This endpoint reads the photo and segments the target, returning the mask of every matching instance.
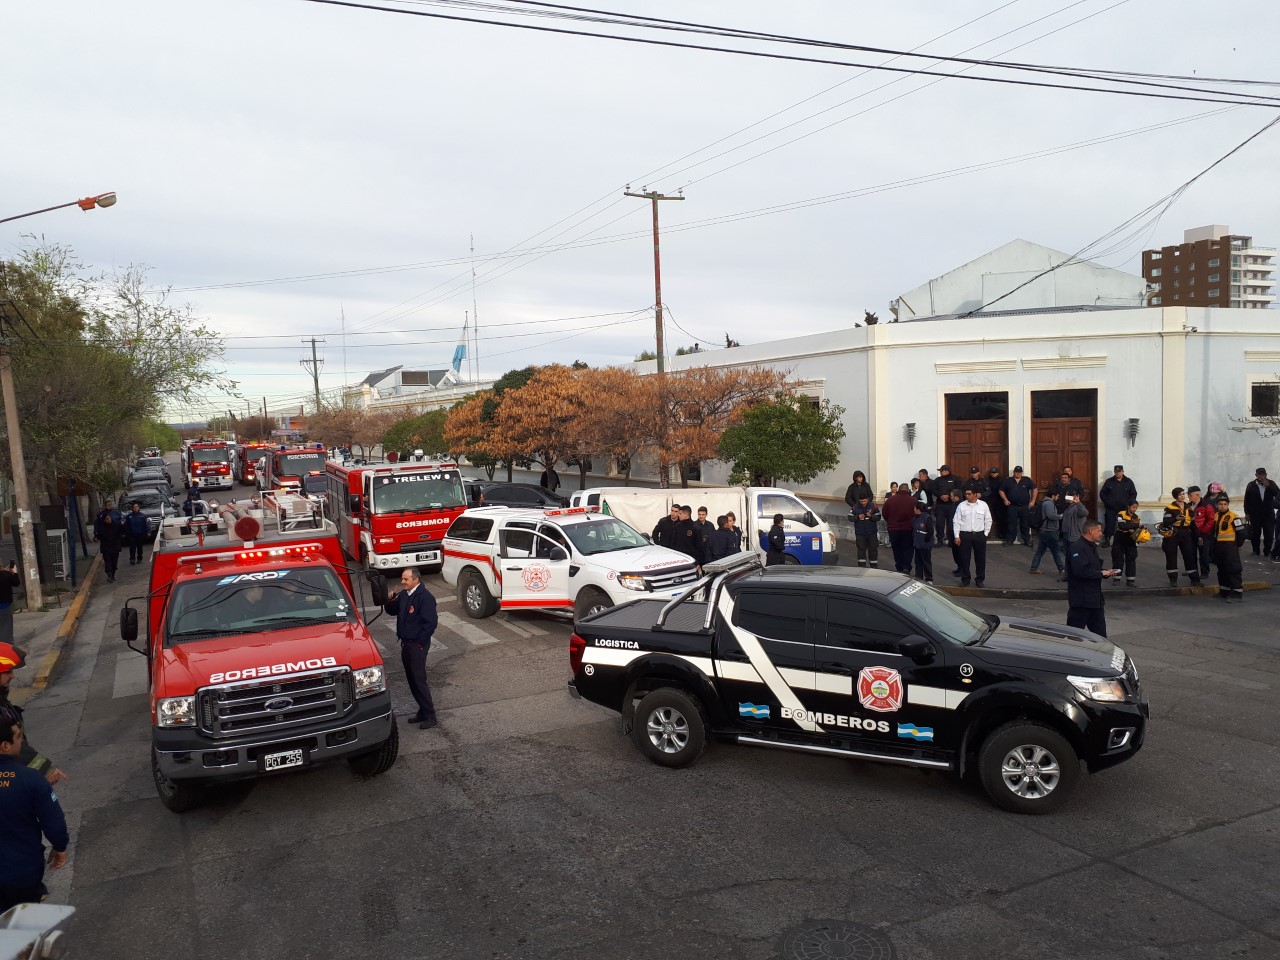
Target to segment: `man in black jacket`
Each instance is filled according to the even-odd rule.
[[[1251,524],[1249,539],[1254,557],[1259,555],[1259,544],[1261,538],[1263,555],[1271,555],[1276,519],[1276,510],[1280,505],[1280,490],[1275,482],[1269,479],[1265,468],[1259,467],[1255,472],[1255,481],[1246,487],[1244,502],[1244,511]]]
[[[698,531],[692,518],[692,510],[688,505],[678,506],[678,519],[674,525],[673,542],[669,545],[674,549],[686,554],[696,562],[700,562]]]
[[[959,479],[952,474],[948,464],[942,464],[939,469],[939,474],[932,482],[932,491],[934,495],[936,532],[940,542],[952,544],[954,539],[953,526],[953,519],[956,509],[963,498]],[[953,547],[953,559],[959,569],[959,552]]]
[[[417,568],[408,568],[402,572],[401,580],[402,590],[391,594],[384,608],[388,614],[395,614],[397,618],[396,632],[401,645],[402,662],[410,691],[418,705],[418,712],[406,722],[417,723],[423,730],[435,727],[438,723],[427,680],[426,665],[431,639],[438,624],[437,607],[434,596],[421,583]]]
[[[851,512],[856,509],[860,500],[864,497],[874,502],[874,493],[862,470],[858,470],[853,473],[852,480],[846,491],[845,500]]]
[[[1113,475],[1104,482],[1101,488],[1100,497],[1104,510],[1104,528],[1102,546],[1109,546],[1115,531],[1118,514],[1127,508],[1132,503],[1138,502],[1136,488],[1132,480],[1125,475],[1123,465],[1116,464],[1113,469]]]
[[[675,527],[680,518],[680,508],[678,504],[672,504],[669,515],[660,519],[652,532],[651,539],[654,544],[671,548],[676,548]]]
[[[1103,567],[1097,546],[1102,537],[1102,525],[1094,519],[1084,523],[1082,537],[1068,547],[1066,565],[1067,574],[1068,612],[1067,625],[1088,630],[1102,637],[1107,636],[1104,608],[1103,580],[1116,575],[1119,571]]]

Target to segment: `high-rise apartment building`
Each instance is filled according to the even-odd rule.
[[[1185,231],[1183,244],[1144,251],[1142,257],[1142,273],[1148,285],[1148,303],[1153,306],[1210,306],[1267,309],[1274,300],[1275,247],[1256,247],[1251,237],[1231,234],[1228,226],[1212,225]]]

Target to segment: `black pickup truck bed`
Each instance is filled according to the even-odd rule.
[[[707,611],[707,602],[690,600],[681,603],[672,610],[665,624],[661,626],[656,625],[660,611],[670,601],[658,599],[641,599],[604,610],[579,622],[577,632],[584,637],[592,637],[596,630],[605,630],[611,638],[629,638],[633,632],[640,637],[649,638],[653,633],[709,635],[713,629],[703,629]]]

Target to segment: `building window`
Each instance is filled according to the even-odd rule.
[[[1189,279],[1189,286],[1191,286],[1195,285],[1196,281],[1196,277],[1192,277],[1190,278]]]
[[[1216,288],[1208,290],[1208,297],[1216,299],[1220,296],[1220,290]]]
[[[1192,270],[1196,269],[1196,264],[1194,261],[1189,264],[1189,269]]]
[[[1175,274],[1180,273],[1180,265],[1176,264],[1175,265],[1174,270]]]
[[[1174,290],[1180,288],[1180,281],[1176,280],[1173,283]]]
[[[1220,259],[1216,258],[1208,260],[1208,267],[1213,268],[1220,266]]]
[[[1153,297],[1150,301],[1150,305],[1161,305],[1162,301],[1162,297]]]
[[[1152,261],[1161,260],[1163,255],[1162,252],[1153,252],[1150,254],[1150,258]]]
[[[1162,274],[1162,268],[1154,268],[1150,270],[1150,277],[1160,277]]]
[[[1252,383],[1250,391],[1250,417],[1280,417],[1280,383]]]
[[[1220,281],[1220,274],[1214,273],[1209,275],[1208,282],[1215,283]]]
[[[946,414],[948,422],[959,421],[1008,420],[1008,392],[996,393],[958,393],[946,395]]]

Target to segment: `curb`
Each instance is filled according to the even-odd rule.
[[[52,647],[43,658],[32,681],[31,687],[37,693],[47,688],[49,681],[70,641],[75,637],[79,622],[87,605],[92,586],[103,565],[100,556],[95,556],[58,630]]]
[[[1013,600],[1066,600],[1066,592],[1062,590],[1035,588],[984,588],[949,586],[936,586],[943,592],[955,597],[987,598]],[[1121,591],[1109,591],[1105,594],[1106,600],[1134,600],[1188,596],[1217,596],[1219,591],[1217,585],[1203,585],[1199,587],[1175,587],[1125,589]],[[1242,584],[1245,592],[1272,589],[1272,584],[1265,581],[1252,581]]]

